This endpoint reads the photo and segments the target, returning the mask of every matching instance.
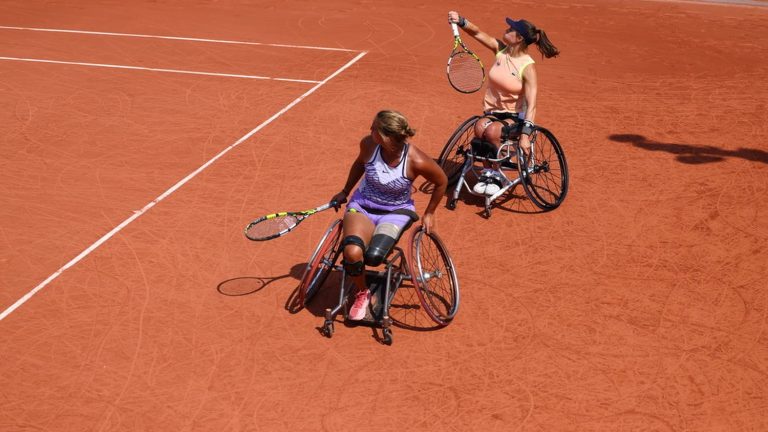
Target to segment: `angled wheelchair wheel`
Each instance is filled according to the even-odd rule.
[[[459,177],[466,158],[465,154],[470,147],[470,142],[475,136],[474,126],[476,121],[481,117],[473,116],[462,123],[452,135],[442,150],[438,160],[438,164],[443,169],[447,176],[450,184],[455,183]]]
[[[421,305],[433,321],[441,326],[448,325],[457,313],[459,305],[459,286],[452,260],[440,238],[434,233],[427,233],[420,227],[413,237],[411,248],[411,256],[408,263],[411,274]]]
[[[339,247],[342,231],[342,220],[340,219],[333,222],[326,232],[310,258],[306,267],[299,286],[299,301],[304,305],[308,304],[327,278],[339,257],[341,252]]]
[[[557,208],[564,200],[568,190],[569,182],[567,163],[562,148],[554,135],[548,130],[536,125],[531,135],[532,153],[525,162],[518,164],[518,169],[526,194],[536,206],[546,211]],[[523,160],[522,148],[518,147],[518,162]]]

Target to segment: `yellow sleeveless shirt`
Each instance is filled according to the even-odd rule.
[[[523,77],[524,70],[530,65],[536,62],[527,54],[513,60],[505,55],[506,47],[496,53],[496,59],[488,74],[488,84],[484,100],[483,112],[509,112],[524,113],[526,109],[525,104]]]

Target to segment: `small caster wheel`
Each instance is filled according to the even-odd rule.
[[[384,330],[388,331],[391,326],[392,326],[393,322],[392,318],[388,315],[385,315],[382,320],[382,322],[383,330]]]
[[[451,210],[455,210],[456,208],[456,201],[457,200],[453,199],[449,201],[448,202],[446,205],[447,209]]]
[[[325,322],[322,328],[322,333],[325,337],[330,338],[331,338],[334,332],[334,325],[333,321],[325,321]]]
[[[382,331],[382,342],[386,345],[391,346],[393,341],[392,337],[392,333],[390,329],[385,327]]]

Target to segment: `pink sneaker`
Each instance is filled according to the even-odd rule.
[[[371,297],[371,293],[369,289],[361,290],[355,295],[355,300],[352,306],[349,311],[348,315],[348,319],[355,321],[362,320],[366,315],[366,310],[370,302]]]

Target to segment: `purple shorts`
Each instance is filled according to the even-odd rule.
[[[401,214],[394,214],[388,213],[378,214],[379,210],[367,210],[363,207],[362,207],[358,201],[352,200],[347,205],[347,212],[354,212],[363,214],[369,218],[376,226],[385,222],[391,223],[398,226],[402,230],[407,224],[411,222],[411,218],[407,215]],[[415,211],[415,206],[411,205],[401,207],[397,209],[405,209]],[[396,208],[391,211],[397,210]],[[383,212],[386,210],[381,210]]]

